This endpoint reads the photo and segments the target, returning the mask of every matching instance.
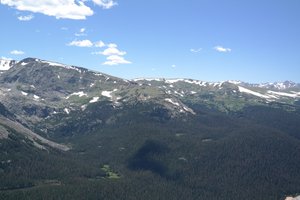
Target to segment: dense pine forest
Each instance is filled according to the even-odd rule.
[[[88,119],[94,116],[79,116],[66,123],[66,127],[53,131],[52,139],[58,141],[72,144],[72,150],[68,152],[62,152],[57,150],[43,151],[34,148],[28,143],[24,143],[25,138],[15,138],[20,136],[10,134],[9,140],[1,140],[0,147],[1,157],[0,170],[1,186],[0,199],[250,199],[282,199],[286,196],[300,191],[300,146],[299,135],[300,127],[299,123],[300,119],[299,110],[295,112],[284,111],[280,109],[264,107],[248,107],[237,113],[227,114],[213,110],[201,108],[200,115],[182,119],[168,119],[162,109],[157,113],[158,108],[153,108],[151,113],[147,113],[148,105],[141,104],[129,109],[131,112],[123,112],[121,117],[115,117],[116,123],[96,126],[88,132],[83,132],[81,124],[86,123],[81,119]],[[105,102],[93,106],[100,106],[105,119]]]

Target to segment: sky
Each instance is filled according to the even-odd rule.
[[[31,57],[82,67],[127,79],[146,77],[183,78],[188,78],[206,81],[240,80],[253,83],[272,82],[289,80],[300,83],[300,0],[188,0],[184,1],[174,0],[80,0],[0,0],[0,57],[20,60],[24,58]]]

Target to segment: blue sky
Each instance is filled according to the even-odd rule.
[[[28,57],[34,57],[84,67],[127,79],[143,77],[190,78],[207,81],[238,80],[250,82],[269,82],[289,80],[300,82],[300,0],[190,0],[186,1],[172,0],[153,0],[149,1],[133,0],[87,0],[83,1],[71,0],[46,0],[42,1],[30,0],[0,0],[0,57],[10,58],[19,60]]]

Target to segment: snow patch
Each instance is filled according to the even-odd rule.
[[[264,95],[259,93],[245,88],[240,86],[238,86],[240,92],[249,94],[262,98],[269,99],[270,97],[271,96]]]
[[[227,82],[233,84],[238,85],[242,83],[241,81],[231,80],[230,80]]]
[[[184,81],[184,79],[168,79],[164,81],[167,82],[165,83],[172,84],[180,81]]]
[[[85,105],[83,105],[81,106],[81,110],[84,111],[87,107],[86,103]]]
[[[223,83],[224,82],[217,82],[212,84],[214,85],[212,86],[216,87],[219,86],[217,87],[221,87]]]
[[[0,59],[0,70],[5,71],[10,69],[15,62],[15,61],[7,59]]]
[[[137,79],[133,79],[133,81],[162,81],[162,79],[156,78],[135,78]]]
[[[109,98],[112,98],[112,93],[117,91],[119,89],[115,89],[112,91],[102,91],[101,95]]]
[[[184,80],[184,82],[197,85],[202,86],[206,86],[207,83],[202,81],[194,80]]]
[[[174,91],[174,93],[181,96],[181,97],[185,96],[180,93],[176,91]]]
[[[170,98],[166,98],[165,101],[170,103],[176,106],[180,106],[180,104],[179,103],[174,101]]]
[[[104,76],[100,73],[94,73],[95,76]]]
[[[286,199],[284,200],[300,200],[300,196],[296,196],[298,197],[286,197]]]
[[[279,97],[274,95],[268,94],[268,96],[275,99],[279,99]]]
[[[70,109],[66,108],[65,107],[64,112],[66,112],[68,115],[70,113]]]
[[[32,96],[35,98],[33,99],[40,99],[40,97],[36,95]]]
[[[268,93],[277,95],[282,96],[295,98],[300,97],[300,94],[295,93],[297,94],[294,93],[294,94],[282,92],[278,92],[272,91],[269,90]]]
[[[190,110],[190,109],[184,106],[183,107],[184,110],[189,112]]]
[[[291,90],[292,93],[300,95],[300,92],[292,91]]]
[[[27,96],[28,94],[28,93],[21,91],[22,95]]]
[[[66,97],[66,99],[68,99],[72,96],[80,96],[78,97],[89,96],[87,94],[82,91],[78,92],[73,93]]]
[[[293,87],[297,86],[296,85],[294,82],[286,81],[284,82],[280,82],[270,83],[266,83],[258,84],[257,87],[266,88],[275,88],[279,90],[283,90]]]
[[[48,65],[53,66],[62,67],[66,69],[70,69],[78,71],[80,73],[81,73],[83,72],[79,69],[75,67],[68,65],[66,65],[59,63],[47,61],[40,61],[43,63],[50,64]]]
[[[93,97],[93,99],[88,102],[90,103],[94,103],[98,101],[99,99],[99,97]]]
[[[170,98],[165,98],[165,101],[174,105],[178,107],[179,107],[179,112],[182,113],[188,112],[195,115],[196,114],[192,109],[188,107],[183,104],[181,104],[177,102],[176,102]]]
[[[67,66],[60,63],[52,62],[46,61],[42,61],[42,63],[45,63],[50,65],[51,66],[55,66],[64,67]]]

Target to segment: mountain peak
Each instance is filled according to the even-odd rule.
[[[36,62],[40,60],[40,59],[29,57],[27,58],[26,58],[20,61],[22,64],[22,62],[26,63],[31,62]]]
[[[0,71],[5,71],[10,69],[17,61],[9,59],[0,59]]]
[[[270,89],[274,89],[283,90],[295,87],[299,84],[296,83],[291,81],[285,81],[283,82],[266,83],[263,83],[258,85],[258,87],[263,88]]]

